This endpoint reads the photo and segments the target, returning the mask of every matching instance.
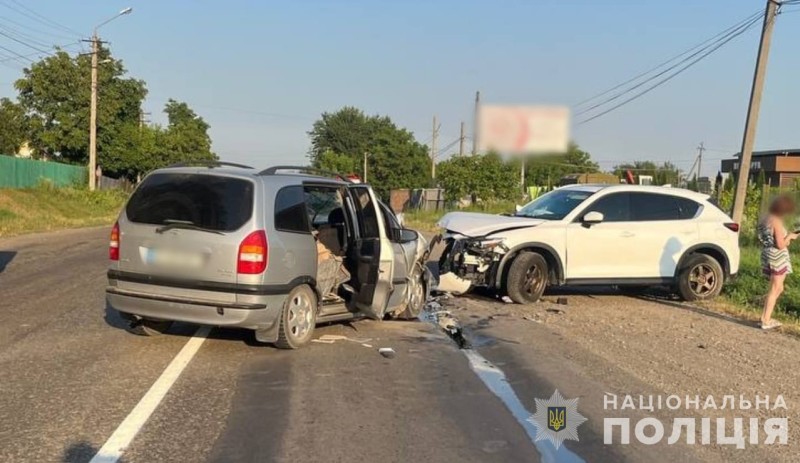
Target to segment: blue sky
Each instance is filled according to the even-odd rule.
[[[764,7],[763,0],[641,0],[637,1],[569,0],[354,1],[346,0],[245,1],[171,0],[16,0],[44,16],[88,36],[94,25],[130,5],[135,11],[103,27],[101,34],[135,77],[146,80],[150,93],[145,106],[156,122],[163,122],[162,105],[170,97],[187,102],[211,124],[215,151],[224,159],[261,166],[290,162],[304,163],[309,143],[306,133],[320,113],[351,104],[371,113],[386,114],[415,133],[420,142],[429,142],[432,115],[437,114],[442,125],[440,147],[456,139],[462,119],[471,125],[474,91],[479,90],[487,103],[572,104],[608,88],[696,44]],[[631,159],[671,160],[687,171],[702,140],[707,145],[703,174],[714,175],[722,158],[736,151],[740,144],[760,27],[755,27],[678,77],[635,102],[574,130],[573,138],[605,168]],[[781,14],[776,25],[756,149],[800,148],[798,125],[800,14]],[[0,0],[0,17],[31,25],[27,33],[45,43],[67,43],[74,34],[55,30],[21,15],[12,0]],[[21,71],[4,66],[0,68],[0,96],[13,96],[12,83]],[[32,51],[0,36],[0,44],[26,54]],[[800,6],[786,6],[785,11],[800,10]]]

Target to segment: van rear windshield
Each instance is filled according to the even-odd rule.
[[[214,175],[167,173],[149,175],[136,190],[126,206],[127,217],[131,222],[159,225],[176,221],[188,222],[196,226],[212,230],[227,232],[236,230],[250,220],[253,210],[253,196],[254,184],[248,180]]]

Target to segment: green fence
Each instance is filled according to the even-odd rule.
[[[0,155],[0,188],[26,188],[36,186],[41,179],[48,180],[57,186],[66,186],[84,181],[87,176],[87,171],[85,167],[63,164],[55,162],[49,162],[18,158]]]

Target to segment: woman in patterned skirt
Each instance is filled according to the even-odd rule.
[[[794,212],[795,206],[793,199],[783,194],[771,202],[768,212],[758,223],[758,238],[762,245],[761,262],[763,272],[770,280],[770,288],[764,300],[764,305],[761,317],[761,328],[765,330],[777,328],[782,324],[770,318],[778,298],[784,290],[784,281],[787,275],[793,272],[788,247],[789,243],[798,237],[798,233],[787,233],[783,220]]]

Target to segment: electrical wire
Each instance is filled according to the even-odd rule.
[[[759,14],[722,37],[689,55],[663,70],[631,87],[587,108],[577,112],[576,115],[581,115],[589,112],[613,101],[676,69],[681,65],[692,60],[699,55],[702,58],[709,55],[708,50],[715,51],[721,44],[725,44],[733,38],[739,35],[751,27],[763,17],[763,14]]]
[[[572,108],[576,108],[607,94],[630,83],[634,82],[643,77],[665,66],[683,56],[694,51],[699,48],[738,28],[759,15],[763,15],[763,11],[759,9],[751,15],[711,37],[686,50],[647,70],[638,74],[631,78],[619,84],[591,97],[574,104]]]
[[[3,5],[12,10],[30,19],[53,29],[56,29],[73,34],[77,37],[81,37],[81,33],[74,30],[64,25],[50,19],[40,14],[16,0],[3,1]]]
[[[627,99],[603,111],[588,118],[581,120],[576,124],[581,125],[596,119],[617,109],[641,97],[672,79],[713,53],[721,47],[748,30],[761,19],[757,17],[752,20],[745,27],[741,28],[735,33],[729,36],[681,68],[642,91]]]

